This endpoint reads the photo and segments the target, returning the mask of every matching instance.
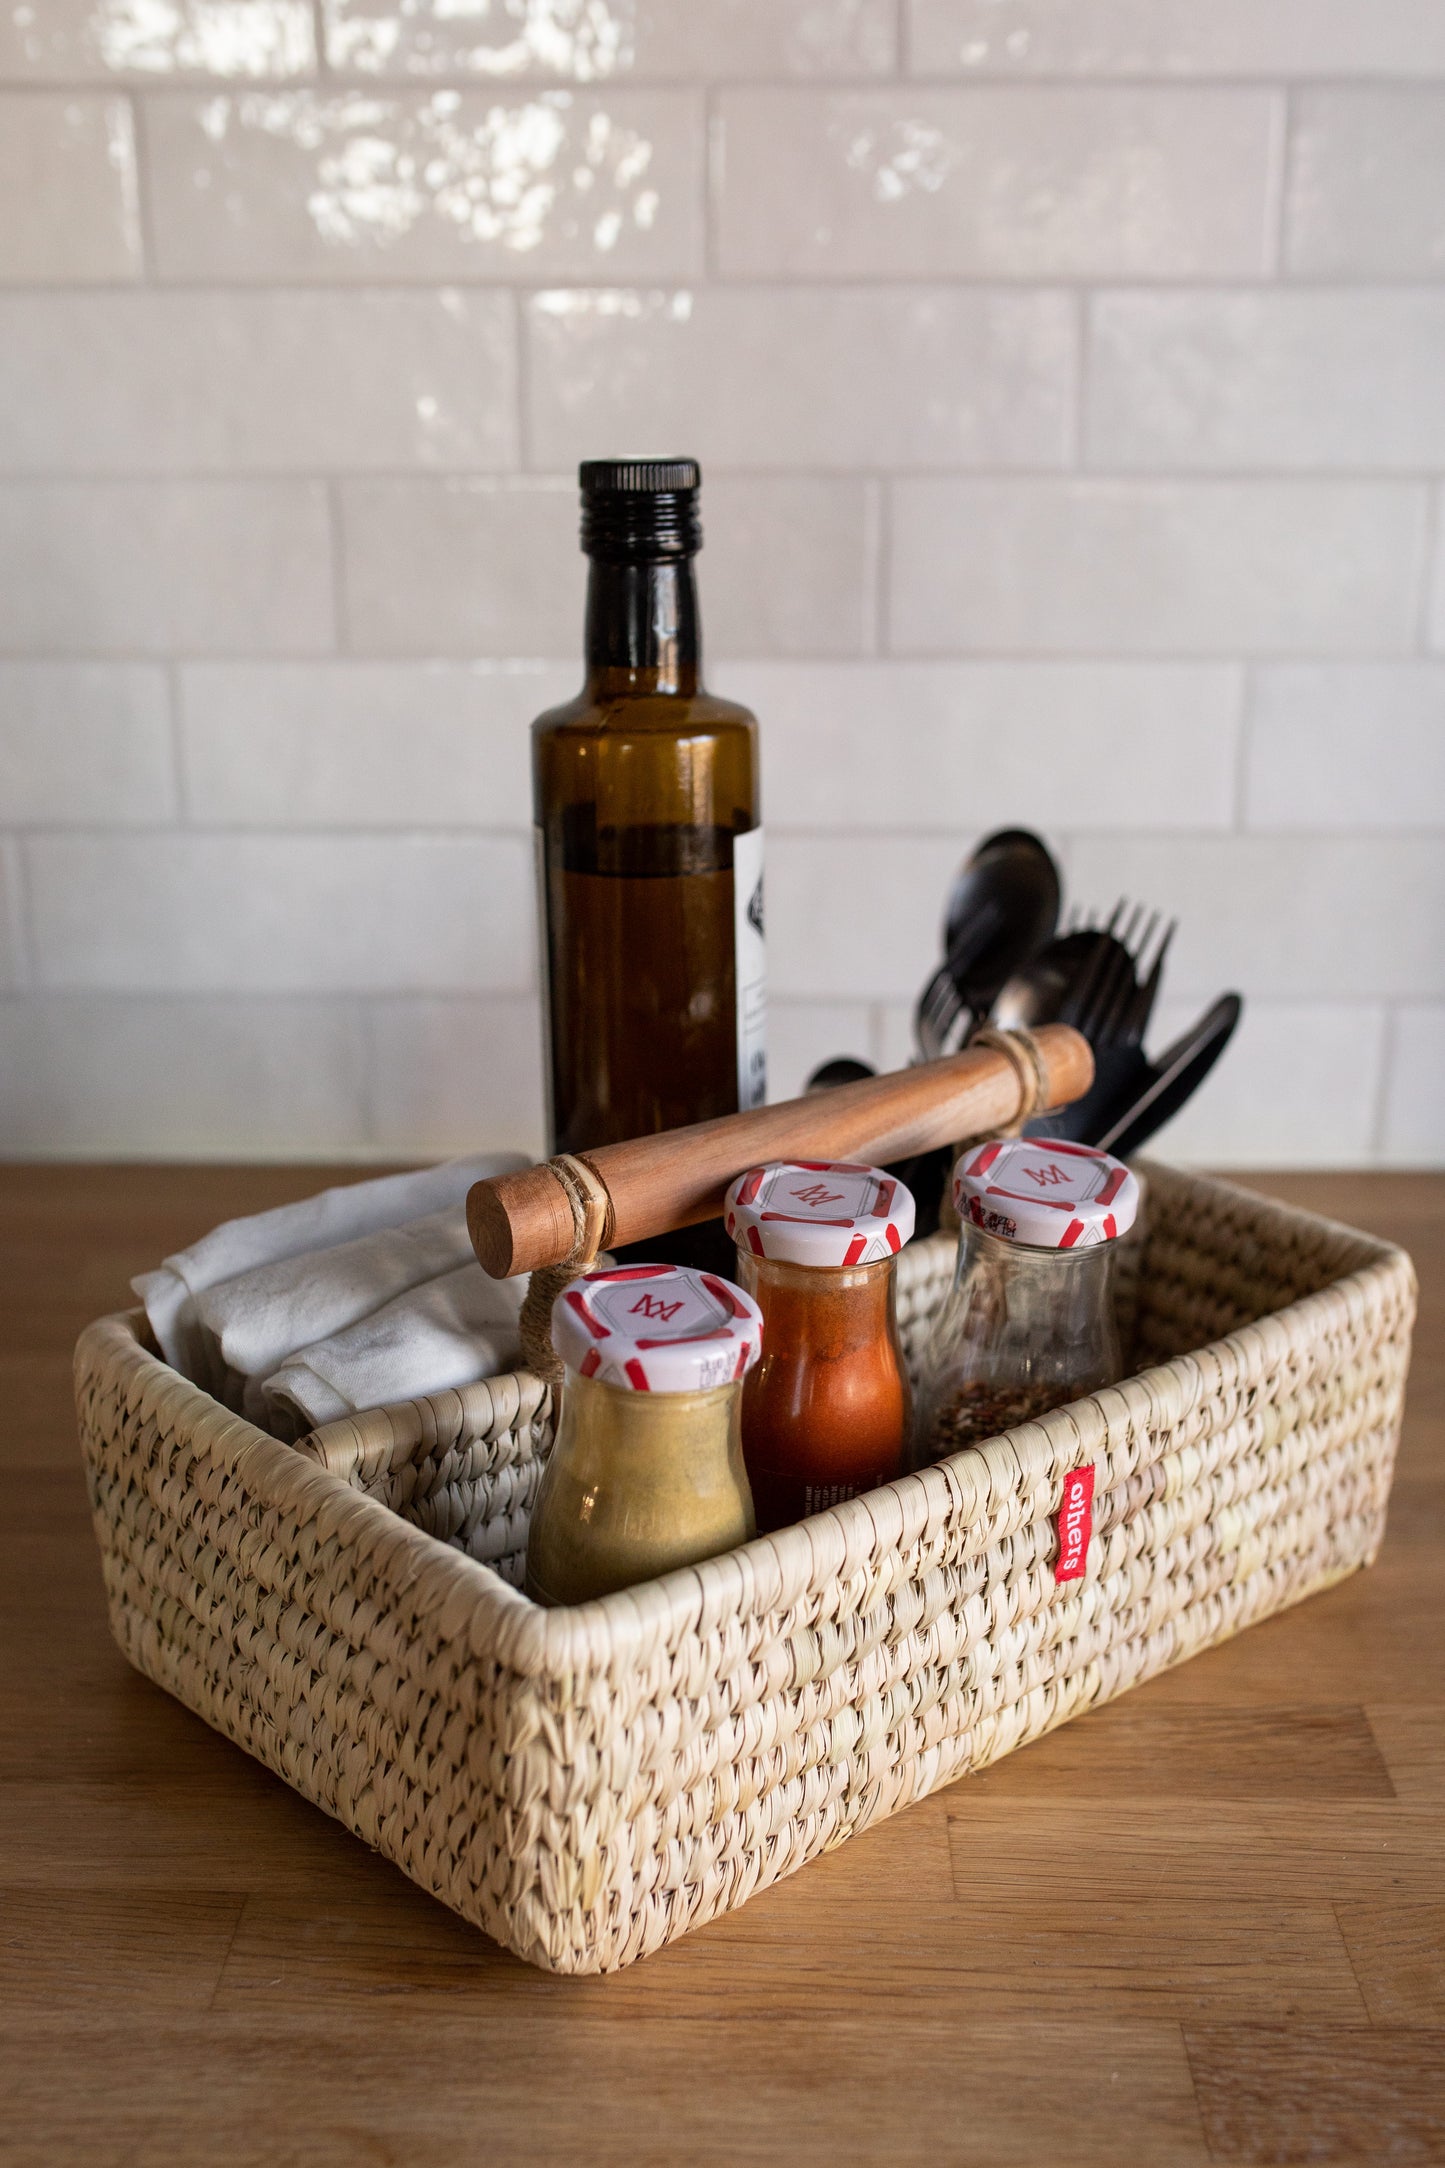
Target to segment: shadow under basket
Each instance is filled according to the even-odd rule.
[[[618,1969],[737,1905],[873,1822],[1372,1561],[1383,1533],[1414,1318],[1415,1276],[1403,1251],[1213,1180],[1154,1166],[1131,1309],[1134,1376],[977,1448],[719,1558],[590,1604],[546,1612],[518,1590],[528,1513],[552,1431],[549,1390],[527,1372],[333,1424],[291,1448],[229,1412],[146,1351],[139,1312],[96,1322],[76,1349],[77,1405],[112,1628],[128,1660],[471,1922],[536,1966],[571,1974]],[[899,1259],[899,1321],[914,1354],[952,1277],[953,1240],[938,1236]],[[1082,1578],[1056,1582],[1057,1518],[1068,1473],[1095,1467],[1093,1529]]]

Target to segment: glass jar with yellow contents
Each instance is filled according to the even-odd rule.
[[[741,1451],[740,1404],[743,1377],[759,1356],[761,1315],[748,1296],[715,1274],[671,1265],[637,1264],[586,1273],[561,1292],[552,1310],[552,1340],[566,1370],[559,1427],[531,1519],[526,1558],[526,1593],[545,1605],[581,1603],[728,1550],[755,1534],[753,1505]]]

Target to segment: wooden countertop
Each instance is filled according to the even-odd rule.
[[[1253,1185],[1403,1242],[1423,1283],[1410,1404],[1387,1542],[1377,1566],[869,1832],[735,1914],[613,1980],[546,1978],[499,1951],[126,1666],[108,1638],[69,1401],[69,1350],[83,1322],[127,1301],[127,1277],[224,1217],[310,1192],[328,1169],[0,1167],[4,1332],[0,1339],[0,1818],[0,2160],[115,2168],[167,2163],[741,2162],[1118,2163],[1445,2161],[1445,1176],[1250,1176]]]

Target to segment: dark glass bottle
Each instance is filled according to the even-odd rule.
[[[591,560],[586,615],[586,684],[576,699],[541,716],[533,726],[534,809],[537,826],[548,1086],[553,1150],[578,1151],[760,1104],[765,1092],[762,878],[756,722],[748,710],[703,691],[692,559],[701,543],[694,461],[592,461],[581,466],[582,545]]]

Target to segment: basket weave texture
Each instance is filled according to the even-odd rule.
[[[231,1414],[145,1351],[136,1314],[94,1324],[77,1347],[77,1401],[112,1627],[130,1661],[465,1917],[529,1961],[560,1973],[615,1970],[749,1898],[850,1834],[1372,1560],[1383,1532],[1414,1314],[1414,1272],[1402,1251],[1208,1179],[1154,1167],[1134,1322],[1135,1376],[973,1450],[722,1557],[583,1607],[544,1612],[517,1590],[528,1510],[551,1433],[549,1390],[526,1373],[333,1425],[292,1449]],[[1095,1464],[1094,1530],[1082,1581],[1054,1582],[1055,1520],[1067,1471]],[[903,1253],[899,1292],[905,1342],[916,1349],[952,1273],[952,1241],[940,1238]]]

